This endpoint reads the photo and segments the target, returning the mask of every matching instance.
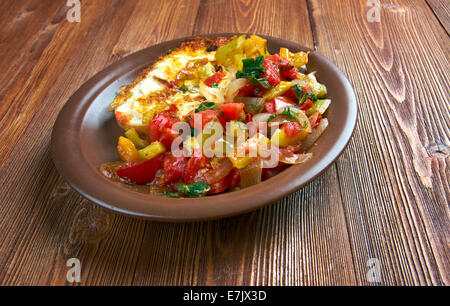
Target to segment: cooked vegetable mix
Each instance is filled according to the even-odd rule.
[[[325,86],[318,81],[314,72],[306,73],[309,52],[294,52],[283,47],[275,55],[268,52],[266,40],[256,35],[228,38],[219,37],[215,39],[197,38],[170,50],[129,85],[125,86],[110,106],[125,134],[118,139],[117,152],[123,163],[106,163],[101,167],[110,178],[112,173],[120,180],[129,184],[148,185],[151,193],[174,198],[207,196],[249,187],[274,176],[291,165],[308,162],[312,155],[306,152],[317,140],[327,128],[329,122],[324,116],[331,103]]]

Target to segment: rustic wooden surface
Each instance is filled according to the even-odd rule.
[[[366,15],[370,8],[365,0],[322,0],[276,1],[201,0],[183,1],[81,0],[81,23],[68,23],[66,0],[2,0],[0,7],[0,285],[68,285],[66,261],[73,257],[81,260],[81,285],[435,285],[450,285],[449,248],[449,124],[449,3],[444,0],[380,0],[381,22],[368,22]],[[181,224],[164,224],[134,219],[112,213],[84,199],[67,185],[55,169],[50,156],[49,145],[52,126],[60,109],[76,89],[93,75],[123,56],[161,41],[196,34],[230,31],[265,34],[294,41],[317,50],[333,61],[347,76],[354,87],[359,105],[358,125],[348,147],[334,165],[316,180],[294,194],[271,206],[245,215],[217,221]],[[380,261],[381,277],[380,283],[368,283],[369,258],[376,258]]]

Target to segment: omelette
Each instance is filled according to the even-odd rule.
[[[132,83],[124,87],[111,104],[110,111],[114,111],[117,122],[124,130],[134,128],[142,135],[146,135],[148,123],[156,114],[169,109],[172,104],[176,104],[178,117],[183,118],[198,107],[206,98],[199,93],[198,71],[200,67],[213,67],[215,63],[215,54],[217,49],[224,45],[234,37],[220,37],[213,39],[201,38],[199,37],[191,41],[185,42],[178,48],[169,51],[146,69],[140,73]]]

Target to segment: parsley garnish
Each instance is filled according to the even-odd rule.
[[[295,120],[293,121],[299,122],[297,116],[291,112],[291,111],[290,107],[285,107],[283,111],[278,115],[283,116],[287,117],[285,118],[289,120]]]
[[[296,95],[299,101],[298,105],[300,106],[304,103],[308,101],[309,98],[312,102],[316,102],[317,100],[317,98],[313,93],[309,94],[297,84],[296,84],[292,86],[296,91]]]
[[[244,78],[248,79],[251,84],[255,86],[260,85],[266,89],[270,89],[271,87],[267,80],[260,76],[264,74],[265,70],[263,66],[263,62],[264,56],[258,56],[254,58],[242,59],[243,66],[242,70],[237,71],[236,78]]]
[[[176,47],[175,47],[168,49],[165,53],[165,55],[167,55],[171,53],[172,52],[178,48]]]
[[[276,116],[274,113],[273,115],[272,115],[268,118],[267,123],[268,123],[273,120]]]
[[[211,87],[214,88],[218,88],[218,86],[219,88],[218,83],[213,83]]]
[[[206,181],[200,181],[193,184],[187,185],[183,184],[179,186],[178,186],[177,190],[179,194],[185,195],[189,197],[200,197],[206,195],[207,192],[211,190],[211,187],[207,185]]]
[[[195,113],[199,113],[198,112],[210,109],[212,109],[216,108],[216,104],[213,102],[205,102],[207,103],[202,103],[200,106],[195,109]]]

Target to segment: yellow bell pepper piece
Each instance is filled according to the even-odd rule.
[[[151,144],[144,148],[138,151],[140,159],[151,159],[162,153],[164,153],[166,150],[164,146],[161,142],[157,141],[155,141],[151,143]]]
[[[308,57],[309,51],[307,52],[296,52],[290,60],[293,65],[297,68],[307,64],[308,62]]]
[[[308,62],[308,57],[309,51],[307,52],[302,52],[302,51],[295,53],[290,52],[287,48],[280,48],[280,56],[285,58],[287,59],[297,68],[307,64]]]
[[[140,137],[135,128],[131,128],[125,132],[125,136],[130,140],[131,140],[136,147],[136,148],[141,149],[147,146],[148,146],[149,143],[145,140],[141,138]]]
[[[280,129],[277,129],[270,139],[271,143],[272,144],[276,145],[279,147],[285,147],[291,145],[295,145],[306,138],[307,135],[309,134],[307,130],[303,130],[299,131],[296,135],[292,137],[288,137],[283,128]]]
[[[246,156],[242,157],[232,156],[228,156],[229,159],[236,168],[241,169],[245,167],[255,160],[256,158],[257,157],[252,157]]]
[[[216,51],[215,56],[217,63],[226,67],[233,66],[234,64],[234,55],[237,54],[242,54],[244,53],[244,49],[245,35],[241,35],[220,48]]]
[[[284,93],[293,86],[293,83],[291,82],[285,81],[281,81],[280,83],[273,88],[269,90],[266,94],[263,95],[263,98],[269,100],[281,95]]]
[[[259,55],[261,55],[265,57],[270,56],[270,54],[267,49],[267,40],[263,38],[256,35],[252,35],[251,34],[250,39],[254,41],[257,47],[257,49],[259,53]]]
[[[135,146],[132,141],[127,138],[120,136],[118,141],[117,150],[119,156],[122,160],[126,162],[135,161],[139,159],[139,155],[137,150]]]
[[[293,54],[286,48],[280,48],[280,56],[289,60],[290,60],[290,59]]]

